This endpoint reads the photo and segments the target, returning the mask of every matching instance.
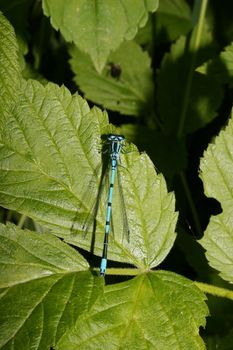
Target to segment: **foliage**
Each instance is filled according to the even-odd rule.
[[[203,181],[206,195],[214,197],[221,203],[222,213],[211,218],[201,242],[203,246],[207,251],[206,255],[211,265],[219,271],[221,272],[221,276],[230,282],[233,282],[233,257],[232,253],[233,249],[233,244],[232,240],[233,232],[233,224],[232,220],[233,216],[232,209],[233,187],[232,185],[233,157],[233,121],[231,117],[228,125],[225,130],[221,131],[219,136],[215,139],[214,143],[209,145],[201,161],[201,177]]]
[[[1,0],[0,5],[0,151],[0,235],[1,311],[0,349],[18,349],[181,349],[228,349],[232,339],[232,292],[228,282],[233,282],[233,182],[233,138],[231,108],[233,30],[231,20],[224,21],[225,35],[217,31],[216,15],[229,14],[232,6],[224,0],[220,10],[218,2],[194,1],[193,7],[185,0],[166,0],[122,1],[54,0],[33,1]],[[98,276],[98,265],[102,254],[107,194],[102,181],[107,154],[103,150],[105,136],[110,133],[123,133],[127,140],[121,154],[118,177],[114,191],[112,222],[108,253],[109,263],[105,279]],[[126,220],[129,227],[129,238],[126,233]],[[207,300],[205,293],[213,294]]]

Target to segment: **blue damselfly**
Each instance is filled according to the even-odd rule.
[[[82,212],[78,211],[71,228],[71,232],[75,234],[76,230],[84,232],[83,238],[87,238],[90,243],[90,251],[92,254],[95,250],[96,240],[98,241],[97,245],[99,248],[100,236],[95,233],[104,233],[104,241],[102,251],[102,256],[100,266],[100,275],[104,276],[106,271],[109,239],[110,230],[113,240],[117,240],[118,244],[122,244],[125,237],[129,243],[129,237],[130,233],[129,229],[128,220],[125,207],[125,201],[123,193],[121,174],[119,173],[125,172],[126,168],[120,161],[120,154],[126,151],[126,142],[124,136],[116,134],[108,134],[102,136],[102,145],[101,149],[102,159],[101,163],[95,168],[94,173],[88,183],[88,185],[83,187],[84,193],[80,203],[85,203],[86,210],[88,207],[88,214],[83,216]],[[114,236],[113,213],[117,228],[117,237]],[[112,204],[114,201],[114,208],[112,211]],[[95,187],[98,183],[98,188]]]
[[[104,276],[106,271],[107,265],[108,238],[109,236],[111,219],[112,211],[112,203],[115,180],[121,150],[124,145],[125,140],[124,136],[115,134],[109,134],[107,137],[106,144],[108,147],[107,151],[109,155],[110,169],[110,180],[108,192],[107,203],[107,209],[105,227],[105,232],[103,250],[102,257],[100,265],[100,276]]]

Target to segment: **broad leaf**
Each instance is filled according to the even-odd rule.
[[[93,252],[98,255],[102,255],[103,235],[105,223],[106,203],[105,196],[101,202],[97,217],[97,223],[94,238],[91,227],[85,240],[83,236],[84,230],[83,225],[84,221],[91,212],[99,190],[102,158],[101,151],[101,135],[111,132],[113,128],[109,126],[106,114],[95,108],[90,111],[86,102],[78,95],[72,96],[66,88],[50,84],[44,87],[37,82],[30,81],[22,83],[20,99],[10,117],[1,120],[2,140],[0,147],[0,202],[4,207],[16,210],[32,218],[69,242],[88,250],[92,249],[94,239],[95,243]],[[164,178],[156,174],[153,164],[145,154],[140,155],[134,146],[127,145],[119,167],[124,194],[131,239],[128,241],[123,220],[121,198],[118,194],[117,184],[114,193],[113,209],[114,239],[112,234],[109,246],[109,258],[119,261],[128,262],[144,269],[152,268],[160,263],[168,253],[172,246],[175,238],[176,217],[174,195],[168,193]]]
[[[1,268],[5,267],[1,271],[1,278],[0,287],[2,288],[11,287],[19,283],[25,283],[43,277],[48,277],[55,274],[64,273],[68,271],[83,271],[88,269],[88,265],[84,258],[74,250],[54,236],[50,234],[36,234],[35,232],[27,231],[23,231],[12,225],[5,226],[0,224],[1,231],[0,234],[1,238],[0,242],[1,246]]]
[[[89,267],[84,259],[74,250],[50,234],[39,234],[27,230],[23,231],[12,225],[0,225],[0,266],[2,278],[0,283],[1,293],[1,316],[0,345],[3,350],[32,349],[43,350],[52,347],[59,349],[115,349],[156,348],[171,349],[204,349],[204,344],[198,333],[199,326],[205,326],[205,318],[208,312],[207,308],[204,302],[205,296],[192,282],[183,277],[170,272],[160,271],[143,274],[127,282],[108,286],[103,290],[103,278],[95,278],[89,273],[84,271]]]
[[[57,346],[57,350],[94,349],[161,349],[165,350],[196,349],[205,349],[205,345],[198,333],[199,326],[205,326],[205,318],[209,312],[204,302],[205,298],[204,294],[194,286],[194,284],[185,278],[170,272],[162,271],[158,271],[141,275],[127,282],[106,287],[103,297],[98,300],[91,310],[81,317],[73,327],[62,337]]]
[[[34,349],[40,350],[48,349],[57,342],[67,329],[73,326],[81,314],[87,312],[102,291],[102,280],[95,278],[88,272],[83,272],[88,269],[88,265],[82,256],[74,250],[50,234],[38,234],[28,231],[23,231],[12,225],[0,225],[0,266],[1,272],[0,289],[1,295],[0,308],[1,312],[0,317],[1,328],[0,333],[0,346],[2,350],[15,349],[29,350]]]
[[[96,166],[96,158],[100,157],[98,150],[100,143],[99,128],[107,122],[106,115],[96,110],[90,114],[90,110],[86,102],[79,96],[72,97],[69,91],[50,83],[45,87],[35,81],[22,82],[19,101],[12,112],[11,117],[1,119],[1,134],[2,138],[1,151],[1,178],[5,179],[2,184],[0,197],[2,205],[19,211],[37,220],[49,228],[62,232],[70,232],[71,227],[78,208],[82,191],[85,171],[87,166],[93,171]],[[100,113],[102,120],[97,120]],[[79,133],[83,136],[80,140]],[[87,162],[82,162],[85,157]],[[90,142],[87,146],[86,140]],[[91,123],[91,128],[87,129]]]
[[[192,45],[195,37],[195,30],[193,33],[189,52],[187,49],[187,38],[183,37],[179,38],[176,43],[172,45],[171,52],[165,55],[163,60],[161,69],[158,76],[158,100],[160,116],[166,133],[176,134],[181,137],[204,126],[212,120],[217,115],[216,111],[222,100],[223,91],[221,86],[214,80],[199,73],[195,72],[195,68],[213,52],[209,48],[211,45],[211,38],[208,33],[204,30],[202,34],[202,39],[200,42],[198,50]]]
[[[143,1],[139,0],[104,0],[106,1],[98,0],[94,1],[84,0],[74,0],[68,2],[64,0],[43,0],[43,6],[45,14],[51,17],[51,23],[55,29],[59,29],[67,41],[73,41],[76,46],[82,51],[88,54],[91,58],[97,70],[100,72],[104,66],[110,52],[116,50],[123,41],[125,39],[129,40],[133,39],[137,32],[138,28],[144,26],[148,17],[148,12],[154,12],[158,6],[158,0],[147,0]]]
[[[173,194],[167,192],[165,181],[161,174],[156,174],[153,164],[145,154],[139,155],[136,150],[122,155],[121,162],[121,180],[124,193],[124,199],[130,232],[129,241],[122,222],[122,214],[120,197],[117,196],[118,192],[116,187],[113,200],[113,220],[114,234],[110,236],[109,257],[114,260],[133,264],[142,269],[148,269],[156,266],[160,264],[169,252],[174,242],[176,236],[175,231],[177,216]],[[106,200],[101,203],[100,213],[97,224],[95,239],[95,246],[92,250],[98,255],[102,255],[103,235],[105,222]],[[90,246],[93,239],[92,231],[84,241],[83,236],[76,234],[64,236],[67,242],[78,245],[86,249]]]
[[[74,80],[85,94],[85,97],[96,103],[100,104],[109,109],[118,111],[122,113],[136,116],[142,114],[151,104],[154,93],[152,77],[151,61],[147,53],[142,51],[139,45],[134,42],[124,42],[117,51],[111,54],[105,67],[101,74],[97,72],[89,57],[73,46],[70,52],[72,57],[70,61],[72,69],[75,74]]]
[[[0,114],[7,116],[15,102],[18,94],[20,81],[20,69],[18,59],[18,49],[15,35],[14,31],[12,27],[5,17],[0,13],[0,92],[1,90],[0,99]]]
[[[209,145],[207,151],[205,152],[200,164],[201,172],[200,176],[204,184],[205,196],[214,198],[220,202],[222,210],[222,213],[216,216],[212,216],[203,237],[200,241],[201,245],[206,249],[206,256],[211,266],[218,270],[220,273],[221,277],[233,283],[233,197],[233,182],[232,178],[233,168],[233,119],[231,118],[228,125],[225,130],[221,131],[219,135],[212,144]]]
[[[230,87],[232,87],[233,85],[233,43],[232,43],[224,49],[225,50],[221,52],[219,56],[205,63],[201,66],[197,68],[197,71],[213,78],[219,82],[224,84],[225,83],[229,83]]]

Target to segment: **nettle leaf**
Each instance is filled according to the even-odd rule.
[[[105,67],[101,74],[97,72],[93,64],[87,54],[83,53],[74,46],[70,49],[71,59],[70,61],[72,69],[75,74],[74,80],[85,94],[85,97],[96,103],[100,104],[109,109],[118,111],[122,113],[136,116],[141,114],[150,105],[154,95],[154,89],[152,77],[151,60],[146,52],[144,52],[134,41],[129,42],[124,42],[117,51],[111,54]]]
[[[198,330],[200,326],[205,326],[205,318],[208,313],[208,309],[204,302],[205,298],[204,294],[190,281],[185,278],[170,272],[162,271],[158,271],[141,275],[129,281],[123,283],[111,285],[106,287],[102,298],[99,298],[91,310],[77,320],[77,323],[68,331],[64,335],[58,343],[56,349],[60,350],[89,349],[169,349],[205,349],[204,343],[200,336]]]
[[[191,11],[189,6],[185,0],[172,0],[174,1],[166,0],[162,0],[159,5],[159,7],[156,16],[156,21],[155,25],[156,31],[160,32],[161,30],[161,35],[166,35],[166,40],[168,39],[171,41],[177,39],[181,35],[185,35],[192,27],[191,15]]]
[[[7,116],[11,109],[14,105],[17,98],[18,93],[20,84],[20,68],[18,58],[18,48],[14,30],[6,18],[0,13],[0,92],[1,90],[0,99],[0,114]]]
[[[233,43],[232,43],[224,49],[225,50],[221,52],[219,56],[205,63],[201,66],[197,68],[197,71],[213,78],[217,81],[223,84],[228,83],[232,88],[233,84]]]
[[[117,49],[124,39],[129,40],[133,39],[137,32],[139,27],[144,26],[148,18],[148,13],[156,11],[158,4],[158,0],[147,0],[143,1],[139,0],[104,0],[106,1],[98,0],[94,2],[87,0],[76,0],[68,2],[64,0],[43,0],[43,8],[46,15],[51,17],[51,23],[55,29],[59,29],[67,41],[73,41],[76,46],[82,51],[88,54],[91,58],[97,71],[101,72],[106,62],[109,52]]]
[[[189,280],[171,272],[159,271],[142,274],[135,278],[126,282],[107,286],[103,289],[103,279],[95,277],[86,271],[89,266],[80,254],[50,234],[40,234],[26,230],[21,230],[13,225],[0,225],[0,266],[2,277],[0,283],[1,303],[0,307],[1,313],[0,347],[4,350],[13,349],[32,349],[42,350],[52,347],[59,349],[115,349],[142,349],[146,348],[177,349],[204,349],[204,344],[198,332],[200,326],[205,326],[205,318],[208,313],[204,294]]]
[[[233,119],[231,118],[228,125],[225,130],[222,130],[215,140],[214,143],[210,144],[205,152],[200,164],[201,172],[200,176],[204,184],[205,196],[214,198],[220,202],[222,209],[222,213],[211,217],[203,238],[200,240],[200,244],[206,249],[206,256],[211,266],[218,270],[220,273],[221,277],[233,283],[233,197],[233,182],[232,178],[233,168]]]
[[[1,151],[1,177],[4,181],[0,196],[2,205],[28,215],[43,225],[58,232],[70,232],[71,226],[78,209],[84,181],[88,181],[84,176],[90,171],[94,172],[97,160],[100,156],[98,148],[101,142],[100,137],[100,130],[108,123],[106,114],[94,109],[91,114],[88,104],[79,95],[72,96],[66,88],[60,88],[54,84],[48,84],[44,87],[38,82],[30,80],[26,82],[23,80],[20,91],[20,98],[10,117],[1,119],[1,132],[2,136]]]
[[[172,134],[176,133],[183,136],[204,126],[212,120],[216,115],[216,111],[222,101],[223,91],[222,86],[212,78],[203,75],[195,71],[195,68],[208,57],[213,50],[209,48],[212,44],[210,34],[204,29],[198,52],[194,47],[193,42],[196,35],[194,31],[190,47],[190,53],[186,48],[187,42],[187,38],[181,36],[171,48],[171,52],[165,55],[162,64],[158,77],[158,103],[160,116],[165,130],[167,134]],[[196,58],[193,67],[193,54]],[[187,90],[190,86],[190,90],[187,96]]]
[[[102,159],[101,148],[102,143],[101,136],[114,130],[108,124],[107,115],[96,108],[90,110],[86,102],[78,95],[72,96],[66,88],[50,84],[43,86],[39,83],[34,81],[22,82],[20,93],[20,98],[10,117],[1,119],[2,141],[0,145],[0,202],[2,206],[13,209],[30,217],[70,243],[75,244],[98,255],[102,255],[103,239],[106,216],[106,201],[104,196],[100,203],[94,238],[95,242],[93,250],[93,233],[91,227],[85,239],[83,223],[93,210],[93,206],[99,192]],[[148,269],[157,265],[165,258],[172,246],[176,237],[175,230],[177,215],[175,211],[175,199],[173,193],[168,193],[163,175],[156,174],[153,164],[145,154],[140,155],[135,147],[128,145],[122,155],[120,164],[121,178],[130,230],[130,241],[127,240],[127,234],[124,229],[122,210],[117,185],[114,192],[113,213],[114,232],[109,243],[109,259],[131,263],[143,269]]]
[[[11,349],[48,349],[58,341],[67,329],[74,326],[81,314],[87,312],[102,292],[102,279],[94,277],[87,270],[89,265],[79,253],[50,234],[40,234],[25,230],[21,230],[13,225],[4,226],[0,224],[0,267],[1,271],[0,290],[1,295],[0,308],[1,312],[0,317],[1,328],[0,333],[0,346],[2,350]]]

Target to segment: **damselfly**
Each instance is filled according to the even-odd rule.
[[[110,168],[110,180],[107,199],[107,207],[105,227],[105,232],[103,250],[102,257],[100,265],[100,276],[104,276],[106,271],[107,265],[108,240],[109,236],[112,211],[112,203],[114,186],[115,182],[115,178],[119,160],[120,158],[120,154],[121,150],[124,145],[125,140],[124,136],[115,134],[109,134],[107,137],[106,144],[109,148],[107,150],[109,154]]]
[[[125,201],[123,193],[121,174],[119,173],[125,172],[126,168],[120,161],[120,156],[125,150],[126,142],[124,136],[115,134],[102,135],[103,144],[102,145],[102,159],[101,166],[97,167],[91,180],[85,188],[81,202],[85,204],[85,209],[88,208],[88,215],[77,212],[77,216],[74,220],[70,232],[75,233],[76,228],[80,233],[80,229],[84,234],[84,238],[88,237],[90,240],[90,251],[95,252],[96,232],[104,232],[104,241],[102,251],[102,256],[100,266],[100,275],[104,276],[106,271],[109,239],[109,233],[112,232],[112,236],[117,246],[126,243],[125,238],[129,244],[130,231],[129,230],[128,220],[125,207]],[[117,229],[114,234],[113,219],[114,217]],[[131,151],[131,147],[127,144],[127,153]],[[99,248],[99,235],[96,241]],[[92,186],[98,184],[98,189]],[[115,209],[112,212],[112,202]],[[119,190],[114,192],[114,189]]]

